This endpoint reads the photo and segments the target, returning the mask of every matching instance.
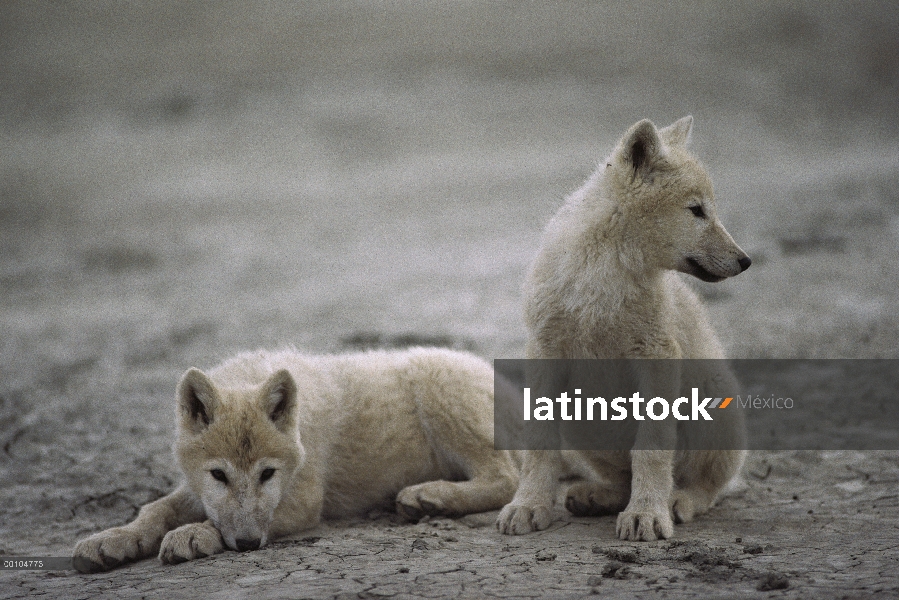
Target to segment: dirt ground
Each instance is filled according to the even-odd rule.
[[[253,4],[237,2],[3,2],[0,15],[0,556],[67,556],[79,538],[132,519],[141,505],[172,490],[178,479],[170,453],[174,384],[189,366],[207,368],[238,350],[294,344],[315,351],[424,342],[469,349],[489,359],[523,356],[520,283],[546,221],[632,122],[647,116],[661,126],[689,113],[695,117],[693,147],[712,173],[725,225],[755,262],[745,274],[717,285],[692,282],[704,298],[731,357],[899,358],[899,104],[899,6],[895,2],[637,3],[446,3],[430,2]],[[564,519],[548,531],[520,537],[501,536],[491,527],[495,513],[402,525],[392,514],[326,525],[255,552],[226,554],[166,568],[153,559],[105,573],[0,571],[0,598],[267,597],[748,597],[896,597],[899,593],[899,451],[753,452],[739,487],[714,510],[666,541],[636,544],[614,540],[614,518]]]

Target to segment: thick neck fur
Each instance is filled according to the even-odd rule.
[[[625,204],[613,201],[604,184],[605,169],[599,168],[581,188],[570,196],[563,207],[551,221],[545,232],[541,250],[529,274],[531,297],[526,299],[528,319],[538,318],[539,314],[561,310],[578,321],[596,323],[618,313],[627,302],[639,300],[645,302],[664,293],[663,270],[646,264],[647,256],[638,243],[640,236]],[[539,305],[551,299],[563,305],[552,307]],[[558,291],[550,295],[539,291],[553,288]]]

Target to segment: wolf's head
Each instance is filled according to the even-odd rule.
[[[630,128],[607,161],[602,179],[609,197],[615,199],[627,239],[638,246],[645,266],[683,271],[705,281],[717,282],[740,273],[750,266],[751,260],[735,242],[718,218],[711,181],[704,167],[686,148],[692,128],[692,117],[688,116],[659,131],[649,120],[642,120]]]
[[[202,371],[191,369],[182,377],[177,390],[177,408],[178,436],[175,446],[176,456],[192,490],[201,500],[207,516],[219,530],[227,547],[240,551],[256,549],[266,544],[274,512],[304,459],[304,450],[298,439],[296,418],[297,406],[297,387],[289,372],[281,369],[259,387],[219,388]]]

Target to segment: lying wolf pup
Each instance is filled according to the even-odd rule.
[[[134,523],[100,532],[79,542],[74,549],[74,567],[83,572],[104,570],[158,553],[163,563],[176,563],[215,554],[227,548],[242,551],[260,548],[272,539],[315,526],[320,519],[360,515],[376,507],[393,505],[405,518],[416,519],[426,515],[457,515],[498,509],[510,500],[517,486],[518,474],[510,452],[493,450],[493,370],[486,362],[469,354],[434,348],[414,348],[403,351],[377,351],[344,355],[312,356],[293,351],[243,353],[208,372],[190,368],[179,382],[176,395],[177,440],[173,448],[186,482],[172,493],[143,507]]]

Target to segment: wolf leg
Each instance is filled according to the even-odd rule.
[[[627,506],[631,493],[629,482],[622,482],[618,485],[592,481],[580,481],[571,485],[567,492],[565,505],[567,510],[575,516],[583,517],[590,516],[601,516],[617,514]]]
[[[619,539],[635,541],[652,541],[662,538],[671,538],[674,533],[673,522],[668,508],[673,488],[673,474],[674,450],[632,450],[632,494],[626,509],[619,514],[616,525],[616,534]]]
[[[679,436],[683,436],[683,449],[677,454],[674,475],[675,488],[671,501],[671,513],[676,522],[689,522],[697,515],[703,514],[712,506],[731,480],[738,474],[744,461],[747,442],[743,411],[733,408],[729,410],[716,411],[714,422],[686,423]],[[731,369],[722,361],[703,361],[702,366],[715,369],[709,372],[697,374],[709,396],[725,397],[738,388],[738,383]]]
[[[135,521],[127,525],[109,529],[86,538],[77,543],[73,552],[73,566],[80,572],[95,572],[109,570],[122,564],[155,555],[158,551],[162,540],[166,533],[184,524],[202,520],[205,516],[199,501],[183,486],[174,492],[142,507]]]
[[[208,519],[201,523],[189,523],[168,532],[162,540],[158,558],[165,564],[175,564],[216,554],[225,550],[221,535]]]
[[[525,452],[519,486],[511,502],[502,509],[496,523],[497,528],[501,533],[517,535],[547,528],[551,523],[555,492],[558,479],[565,467],[561,452],[556,450],[532,450]]]
[[[671,499],[671,513],[676,523],[690,522],[695,516],[703,514],[712,506],[730,481],[737,475],[744,461],[745,452],[740,450],[695,450],[685,452],[676,468],[676,486]]]
[[[469,480],[457,482],[442,480],[427,482],[407,487],[400,491],[396,500],[396,511],[406,519],[416,520],[426,515],[438,515],[455,516],[498,509],[511,499],[515,491],[518,480],[511,462],[507,460],[503,468],[496,467]]]

